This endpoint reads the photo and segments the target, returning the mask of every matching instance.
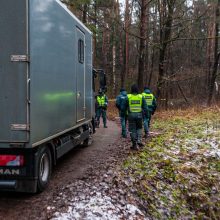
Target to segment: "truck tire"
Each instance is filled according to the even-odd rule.
[[[51,154],[50,150],[46,147],[42,147],[39,151],[38,166],[38,175],[37,188],[38,192],[42,192],[47,186],[49,182],[51,176],[52,168],[52,163]]]
[[[89,136],[85,141],[84,139],[83,146],[86,147],[87,147],[91,145],[93,141],[93,127],[92,123],[89,123]]]

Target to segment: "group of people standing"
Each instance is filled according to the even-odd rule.
[[[154,96],[148,87],[145,87],[143,93],[139,93],[138,85],[131,85],[131,90],[130,94],[127,94],[126,90],[122,88],[119,95],[116,98],[116,107],[118,108],[119,112],[120,119],[122,131],[122,137],[125,138],[127,137],[127,130],[126,126],[128,121],[129,126],[129,130],[132,143],[131,149],[136,150],[143,146],[142,139],[142,125],[144,125],[145,138],[148,137],[151,118],[155,111],[157,107],[156,100]],[[106,112],[108,104],[108,98],[101,89],[96,98],[96,127],[99,127],[100,123],[100,119],[102,115],[103,120],[104,128],[107,128],[107,117]]]
[[[154,96],[148,87],[145,87],[143,93],[140,93],[138,88],[136,84],[132,85],[130,95],[123,88],[120,90],[120,94],[116,97],[116,107],[118,108],[121,122],[122,133],[122,137],[127,138],[127,132],[126,125],[128,120],[129,130],[132,143],[131,149],[136,150],[140,149],[138,147],[143,147],[142,138],[142,124],[144,124],[144,130],[145,134],[144,137],[146,138],[149,134],[149,129],[150,125],[151,117],[154,113],[157,107],[156,100]]]

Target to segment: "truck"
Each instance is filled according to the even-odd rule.
[[[91,144],[94,131],[94,73],[92,59],[92,32],[72,14],[68,8],[59,0],[12,0],[8,1],[0,1],[0,191],[26,192],[31,193],[42,192],[48,185],[53,167],[62,156],[76,146],[80,144],[87,146]],[[100,76],[102,83],[106,83],[103,76]],[[100,73],[104,75],[104,71],[94,71]]]

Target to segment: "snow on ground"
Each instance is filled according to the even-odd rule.
[[[117,179],[120,174],[115,165],[111,164],[110,167],[105,167],[100,171],[95,169],[94,173],[88,175],[85,179],[77,180],[62,189],[60,194],[56,196],[53,202],[53,205],[47,207],[47,210],[51,219],[56,220],[67,220],[65,219],[77,220],[81,219],[86,220],[117,220],[121,219],[132,220],[143,220],[147,219],[144,214],[139,208],[138,203],[135,197],[122,186],[121,182]]]
[[[178,139],[176,140],[172,139],[170,140],[172,143],[166,151],[170,154],[168,155],[164,155],[165,159],[170,159],[174,161],[178,160],[177,159],[176,156],[180,154],[182,149],[186,150],[190,154],[199,155],[203,155],[203,156],[208,158],[212,157],[213,158],[220,159],[220,143],[218,135],[220,134],[214,130],[209,130],[207,134],[212,134],[215,136],[211,137],[195,138],[189,139],[182,141]],[[173,155],[174,157],[170,156]]]
[[[137,207],[132,204],[119,204],[121,203],[115,204],[115,202],[110,197],[99,192],[92,196],[93,197],[86,198],[80,201],[73,201],[68,208],[68,211],[65,213],[55,213],[55,217],[51,219],[58,220],[75,219],[98,220],[109,220],[109,219],[113,220],[124,219],[124,218],[133,220],[134,219],[145,219],[143,214]]]

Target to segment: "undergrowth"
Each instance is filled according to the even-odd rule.
[[[129,177],[136,189],[136,193],[142,202],[142,207],[144,207],[147,217],[154,219],[220,219],[220,129],[220,113],[219,108],[203,109],[204,110],[193,109],[182,111],[164,112],[158,113],[152,125],[151,131],[159,133],[159,135],[149,138],[146,145],[142,151],[132,155],[124,162],[123,175],[126,180]]]

